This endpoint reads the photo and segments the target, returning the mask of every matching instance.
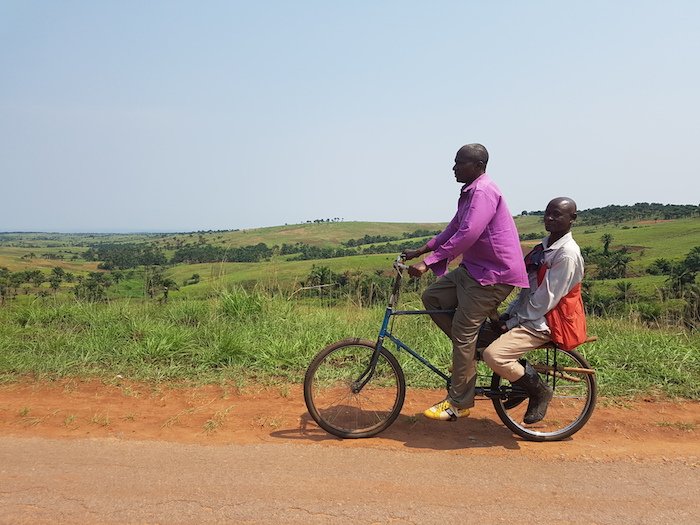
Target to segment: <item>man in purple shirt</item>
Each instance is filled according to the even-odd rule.
[[[458,202],[457,213],[445,229],[419,249],[405,251],[408,260],[432,251],[424,260],[409,267],[409,274],[417,278],[430,269],[440,278],[423,293],[423,302],[427,310],[455,310],[454,316],[443,314],[431,314],[433,321],[452,339],[453,345],[451,385],[446,399],[427,409],[424,414],[431,419],[450,420],[467,416],[474,403],[476,368],[474,357],[479,329],[487,318],[497,318],[497,308],[514,287],[528,288],[529,284],[516,226],[499,189],[485,172],[489,154],[482,144],[468,144],[458,150],[453,169],[457,182],[463,184]],[[462,261],[456,269],[447,273],[448,263],[461,255]]]

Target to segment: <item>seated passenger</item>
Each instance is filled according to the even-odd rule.
[[[580,250],[570,231],[577,214],[576,202],[569,198],[559,196],[548,203],[544,217],[544,225],[549,235],[524,258],[530,287],[522,289],[516,299],[511,302],[495,328],[486,323],[479,338],[479,347],[489,346],[483,351],[483,359],[492,370],[512,384],[525,390],[530,398],[523,423],[531,424],[543,420],[554,391],[541,380],[536,370],[528,363],[522,364],[518,360],[523,354],[552,340],[552,334],[545,316],[556,307],[566,295],[568,300],[574,293],[580,304],[580,294],[578,289],[572,291],[583,279],[584,265]],[[585,317],[578,322],[585,323]],[[585,324],[582,330],[585,338]]]

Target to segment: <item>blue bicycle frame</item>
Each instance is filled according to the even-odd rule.
[[[399,257],[394,264],[397,273],[394,284],[392,294],[385,312],[380,331],[377,338],[375,350],[368,366],[354,383],[351,388],[354,393],[358,393],[365,386],[372,376],[379,358],[379,353],[386,339],[392,342],[398,350],[404,350],[413,357],[445,381],[448,391],[451,384],[451,377],[446,374],[417,352],[391,333],[389,326],[390,319],[394,316],[407,315],[424,315],[441,314],[454,315],[455,310],[394,310],[394,306],[397,304],[402,276],[401,269],[406,267],[402,264],[403,260]],[[476,395],[483,395],[489,398],[496,397],[501,397],[505,394],[480,386],[476,386]],[[477,352],[474,358],[478,360],[479,356]]]
[[[386,310],[380,331],[377,340],[376,348],[378,349],[382,347],[385,338],[390,340],[399,349],[404,350],[436,374],[446,381],[448,390],[451,383],[451,377],[442,372],[426,359],[403,342],[389,331],[389,322],[392,316],[408,315],[443,314],[453,315],[456,310],[400,310],[394,311],[390,305]]]
[[[369,364],[357,380],[352,383],[351,390],[355,393],[359,393],[371,378],[374,372],[379,356],[379,352],[383,345],[385,339],[389,339],[397,348],[405,351],[444,380],[449,390],[451,382],[451,377],[447,375],[391,333],[389,329],[389,321],[393,316],[404,315],[410,315],[443,314],[454,315],[455,310],[394,310],[394,306],[397,304],[400,291],[400,286],[402,278],[402,269],[407,268],[403,263],[404,259],[400,255],[395,262],[394,267],[397,272],[393,286],[391,297],[384,316],[373,355]]]

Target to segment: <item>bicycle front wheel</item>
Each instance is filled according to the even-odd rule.
[[[591,416],[595,406],[597,396],[595,375],[588,362],[577,351],[566,351],[552,347],[533,350],[526,354],[526,359],[538,372],[542,380],[554,389],[554,396],[548,407],[546,417],[540,422],[528,425],[522,421],[528,404],[527,394],[496,374],[493,374],[491,388],[501,394],[492,399],[496,411],[502,421],[511,431],[528,440],[535,441],[557,441],[569,437],[582,428]]]
[[[307,369],[304,382],[304,398],[310,415],[323,430],[342,438],[362,438],[374,436],[392,424],[400,413],[405,397],[405,378],[400,365],[394,356],[383,347],[379,349],[377,362],[373,372],[369,369],[376,345],[368,340],[347,339],[330,345],[317,354]]]

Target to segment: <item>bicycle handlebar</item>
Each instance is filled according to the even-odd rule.
[[[397,257],[393,264],[394,268],[400,271],[406,270],[408,269],[408,265],[404,264],[406,258],[405,254],[401,253]]]
[[[392,293],[389,300],[389,307],[392,308],[396,306],[400,292],[400,286],[403,274],[403,271],[408,269],[408,266],[404,263],[406,259],[405,254],[401,253],[397,257],[393,264],[393,268],[396,270],[396,274],[392,288]]]

